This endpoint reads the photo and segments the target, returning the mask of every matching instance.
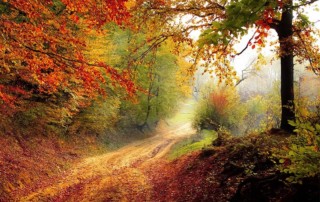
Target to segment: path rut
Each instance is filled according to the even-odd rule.
[[[27,196],[22,197],[19,201],[150,201],[152,190],[152,184],[145,174],[152,165],[159,163],[170,150],[173,145],[182,139],[196,133],[189,122],[182,124],[169,126],[163,123],[157,131],[155,136],[132,143],[118,150],[101,155],[87,158],[75,165],[54,184],[39,190]]]

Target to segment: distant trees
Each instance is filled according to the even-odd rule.
[[[238,130],[242,125],[244,120],[247,113],[243,105],[241,105],[239,95],[237,91],[234,87],[226,86],[218,88],[218,87],[213,88],[208,87],[203,89],[202,90],[201,98],[199,100],[198,107],[196,108],[194,124],[197,127],[203,129],[211,129],[217,131],[221,129],[226,129],[230,131],[240,131]]]
[[[146,44],[147,36],[152,34],[147,29],[143,29],[138,32],[135,32],[129,29],[121,29],[115,25],[109,31],[108,35],[105,39],[108,45],[103,48],[114,47],[113,52],[107,52],[105,56],[106,61],[111,59],[111,64],[116,67],[130,71],[133,76],[133,80],[141,90],[137,94],[133,101],[134,102],[122,100],[119,110],[119,123],[123,126],[128,126],[132,125],[141,128],[152,126],[162,118],[166,117],[175,111],[179,101],[186,93],[189,90],[190,78],[185,77],[180,79],[180,77],[189,65],[183,61],[184,59],[180,56],[172,53],[173,47],[173,42],[168,40],[142,57],[140,57],[148,51],[150,47]]]
[[[132,11],[128,11],[133,5],[133,1],[117,0],[100,1],[90,0],[81,1],[57,0],[47,1],[43,0],[33,1],[9,0],[11,1],[0,1],[0,110],[1,116],[0,125],[1,131],[20,128],[26,134],[36,130],[35,125],[39,126],[39,133],[77,133],[81,131],[99,134],[103,133],[125,117],[133,116],[135,124],[143,126],[156,121],[165,116],[174,109],[178,99],[190,78],[175,76],[180,71],[184,60],[170,52],[172,41],[165,44],[150,47],[146,42],[156,34],[156,30],[148,30],[145,25],[134,23],[136,14]]]
[[[303,13],[302,7],[306,6],[316,1],[299,1],[295,3],[292,1],[270,1],[262,0],[258,1],[244,0],[241,1],[231,1],[229,5],[225,7],[226,18],[220,22],[213,25],[213,28],[205,31],[202,39],[202,44],[215,44],[224,46],[228,46],[235,39],[247,33],[250,27],[255,29],[254,33],[243,50],[235,54],[239,54],[249,47],[254,48],[257,46],[264,46],[268,38],[268,29],[274,29],[277,33],[280,46],[278,51],[281,61],[281,101],[282,107],[281,128],[288,131],[292,131],[293,127],[287,121],[295,119],[294,100],[294,72],[293,68],[294,64],[293,60],[295,54],[301,60],[306,60],[310,61],[310,67],[315,73],[319,73],[320,69],[318,67],[319,58],[316,52],[310,51],[310,41],[316,40],[310,36],[312,30],[312,24]],[[298,14],[296,19],[293,18],[293,14],[296,10]],[[307,56],[306,52],[311,52]],[[230,55],[234,54],[231,51]]]
[[[221,130],[227,131],[235,135],[247,134],[266,131],[280,126],[281,115],[281,111],[279,82],[274,82],[273,88],[263,94],[252,94],[244,99],[239,93],[238,89],[233,86],[227,86],[223,85],[212,87],[209,82],[201,91],[199,98],[200,97],[196,110],[193,125],[200,129],[210,129],[218,131]]]
[[[294,2],[290,0],[246,0],[232,1],[218,0],[214,1],[196,0],[187,1],[139,0],[96,1],[92,0],[78,1],[59,0],[45,1],[30,1],[12,0],[10,1],[0,1],[0,113],[7,117],[11,116],[21,120],[27,117],[28,121],[21,121],[22,124],[30,124],[39,117],[52,117],[47,119],[42,119],[42,123],[53,127],[60,124],[67,128],[78,113],[89,106],[100,106],[95,102],[105,95],[112,96],[116,104],[120,100],[129,99],[140,102],[135,119],[142,127],[152,120],[156,120],[172,109],[175,103],[175,97],[188,90],[188,83],[197,69],[197,64],[201,65],[204,72],[214,74],[228,85],[236,83],[237,74],[232,65],[231,60],[249,48],[260,49],[268,45],[274,47],[281,60],[281,85],[282,113],[281,128],[292,131],[288,121],[294,119],[293,60],[295,56],[297,62],[309,61],[308,69],[319,74],[319,48],[315,43],[317,34],[312,23],[306,17],[304,8],[313,4],[316,0],[302,0]],[[110,45],[98,53],[89,48],[94,46],[92,38],[99,37],[106,34]],[[246,34],[252,34],[242,50],[236,51],[235,46]],[[189,36],[196,30],[203,32],[196,44]],[[115,104],[113,110],[125,113],[123,109],[130,109],[130,105]],[[276,42],[269,43],[271,28],[279,34]],[[90,117],[90,113],[86,113],[86,118]],[[111,33],[122,34],[117,36]],[[187,64],[191,61],[194,65]]]
[[[194,54],[195,61],[202,61],[201,63],[206,69],[204,70],[213,73],[230,84],[234,82],[236,74],[230,62],[232,58],[243,53],[249,47],[253,49],[257,48],[261,49],[269,43],[269,30],[272,29],[276,31],[278,35],[277,43],[271,42],[270,46],[274,46],[281,61],[281,99],[282,109],[281,128],[292,132],[293,127],[287,121],[295,119],[294,108],[293,69],[293,59],[295,55],[297,62],[309,61],[309,65],[307,69],[312,70],[314,73],[319,74],[319,48],[315,44],[317,32],[313,27],[313,23],[309,21],[304,8],[309,6],[316,2],[316,0],[303,0],[294,2],[290,0],[250,0],[230,1],[218,0],[209,2],[201,0],[184,2],[176,1],[165,2],[159,0],[155,0],[148,3],[141,1],[140,6],[144,7],[147,16],[161,19],[160,16],[168,21],[166,31],[158,37],[169,36],[174,36],[177,41],[184,41],[189,34],[194,30],[203,30],[198,43],[199,47]],[[238,51],[235,50],[235,45],[239,43],[245,34],[251,34],[251,38],[247,42],[242,50]],[[187,22],[177,25],[175,17]],[[278,49],[276,44],[280,44]]]

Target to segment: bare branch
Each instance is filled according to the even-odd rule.
[[[251,71],[253,70],[249,68],[251,68],[253,64],[257,59],[256,58],[254,59],[247,65],[245,69],[242,70],[241,79],[234,85],[237,86],[242,82],[248,78],[249,77],[245,74],[249,72],[250,74],[250,70]]]
[[[147,55],[150,52],[156,48],[162,43],[164,42],[169,38],[174,36],[178,33],[181,34],[185,33],[189,31],[211,26],[213,24],[211,23],[206,23],[204,24],[196,25],[192,25],[185,28],[181,30],[174,32],[166,34],[162,34],[155,37],[149,40],[149,44],[151,42],[152,42],[147,49],[148,50],[142,51],[144,52],[137,57],[138,58],[133,59],[134,62],[140,60],[144,59]],[[148,42],[144,42],[144,43],[135,49],[134,51],[136,51],[146,45]]]
[[[257,28],[252,36],[249,40],[244,48],[239,52],[234,55],[236,56],[241,55],[249,46],[249,45],[253,39],[258,30],[258,28]]]
[[[304,6],[310,5],[318,1],[319,0],[309,0],[311,1],[306,1],[305,3],[298,5],[296,5],[292,6],[292,9],[296,9],[301,7]]]
[[[144,59],[150,51],[154,50],[156,48],[162,43],[167,40],[169,36],[162,36],[162,37],[158,39],[153,43],[152,42],[151,46],[139,56],[136,58],[132,60],[135,61],[136,61]]]

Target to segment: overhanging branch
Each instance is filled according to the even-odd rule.
[[[234,55],[236,56],[241,55],[249,46],[249,45],[253,39],[258,30],[258,28],[257,28],[250,39],[248,41],[245,47],[239,52]]]
[[[311,0],[309,1],[305,1],[307,2],[298,5],[294,5],[293,4],[292,9],[296,9],[301,7],[304,6],[310,5],[318,1],[319,0]]]

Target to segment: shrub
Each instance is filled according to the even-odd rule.
[[[237,131],[241,126],[243,121],[246,114],[246,111],[243,105],[241,105],[240,100],[238,93],[235,88],[224,86],[226,87],[214,88],[216,89],[207,88],[203,95],[202,99],[199,102],[196,111],[193,125],[198,128],[210,129],[217,130],[220,128],[225,128],[232,131]]]
[[[217,132],[209,130],[202,130],[200,133],[187,139],[182,141],[175,145],[169,155],[169,159],[174,159],[179,158],[179,157],[194,151],[200,150],[212,145],[212,143],[217,137]]]
[[[244,104],[247,111],[247,115],[245,119],[244,128],[244,133],[246,134],[254,132],[262,132],[266,128],[262,128],[261,125],[265,119],[266,117],[267,107],[267,103],[266,99],[262,96],[258,95],[258,96],[253,97],[245,103]]]
[[[89,107],[81,111],[74,119],[72,124],[69,128],[69,134],[87,134],[104,135],[108,130],[112,129],[115,124],[118,120],[118,115],[120,104],[120,100],[115,97],[110,97],[104,100],[99,100],[95,102]]]
[[[295,127],[296,136],[292,137],[292,141],[289,147],[279,152],[278,156],[280,159],[281,166],[279,167],[282,172],[292,175],[286,179],[290,182],[297,182],[301,183],[303,178],[313,177],[318,175],[320,175],[320,124],[319,108],[320,104],[320,100],[319,98],[314,101],[309,101],[306,99],[301,100],[297,105],[297,116],[295,121],[290,121],[290,124]]]

